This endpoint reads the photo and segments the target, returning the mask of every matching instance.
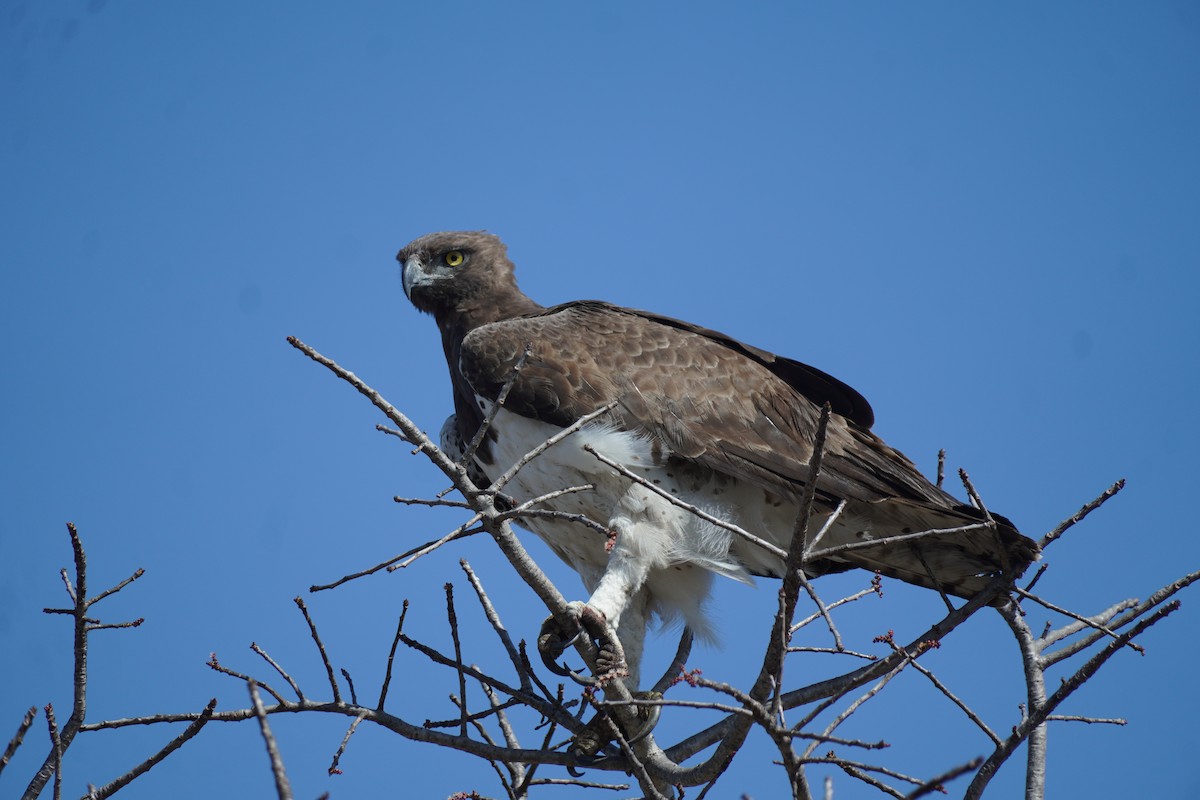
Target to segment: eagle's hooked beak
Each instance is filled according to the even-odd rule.
[[[412,288],[425,282],[426,274],[424,271],[424,265],[419,255],[412,255],[403,262],[402,271],[402,279],[404,292],[409,299],[412,300]]]

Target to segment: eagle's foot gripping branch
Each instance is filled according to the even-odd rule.
[[[604,710],[600,709],[583,730],[574,736],[568,748],[568,752],[573,755],[580,766],[592,766],[607,757],[600,752],[613,741],[613,725],[615,725],[627,745],[633,745],[651,733],[658,722],[661,706],[656,701],[662,701],[662,693],[655,691],[633,692],[634,700],[651,701],[650,705],[637,705],[635,718],[629,726],[609,714]]]
[[[575,602],[568,606],[575,621],[574,627],[565,631],[553,615],[543,622],[537,639],[538,651],[546,667],[556,674],[570,678],[584,685],[603,685],[616,678],[626,677],[628,671],[622,646],[616,634],[601,612],[583,603]],[[576,642],[581,635],[587,635],[596,647],[594,678],[579,673],[558,662],[565,650]]]

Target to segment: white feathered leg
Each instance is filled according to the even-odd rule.
[[[648,598],[644,586],[649,573],[667,563],[672,535],[678,525],[677,515],[669,504],[643,486],[631,485],[622,497],[608,525],[616,533],[606,567],[587,604],[602,613],[618,634],[624,650],[629,675],[627,685],[636,689],[648,615]]]
[[[623,614],[617,631],[624,653],[628,674],[624,681],[626,688],[633,693],[639,688],[640,666],[644,649],[644,643],[648,622],[648,594],[644,588],[632,597]]]

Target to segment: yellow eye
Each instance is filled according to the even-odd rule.
[[[456,250],[447,252],[443,257],[443,261],[447,266],[454,267],[461,265],[464,260],[464,256],[462,252]]]

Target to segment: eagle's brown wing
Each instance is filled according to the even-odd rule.
[[[463,341],[459,366],[463,377],[479,394],[495,399],[528,343],[533,349],[509,393],[504,407],[514,413],[563,426],[612,401],[618,402],[613,415],[623,427],[643,433],[679,457],[759,485],[775,495],[797,498],[806,481],[821,404],[828,401],[836,408],[829,425],[824,463],[816,488],[828,500],[846,499],[870,516],[874,537],[977,522],[980,515],[926,480],[907,458],[887,445],[857,420],[870,419],[870,408],[857,392],[815,369],[748,347],[726,336],[669,319],[593,301],[583,301],[550,308],[538,314],[503,320],[473,330]],[[954,568],[933,566],[944,589],[968,594],[978,582],[963,582],[969,576],[999,570],[1006,558],[1017,572],[1036,556],[1036,545],[1002,522],[1003,556],[991,530],[955,540],[953,548],[968,550],[965,563]],[[934,585],[927,575],[931,566],[917,558],[904,558],[904,564],[879,563],[884,548],[858,551],[846,561],[924,585]]]

